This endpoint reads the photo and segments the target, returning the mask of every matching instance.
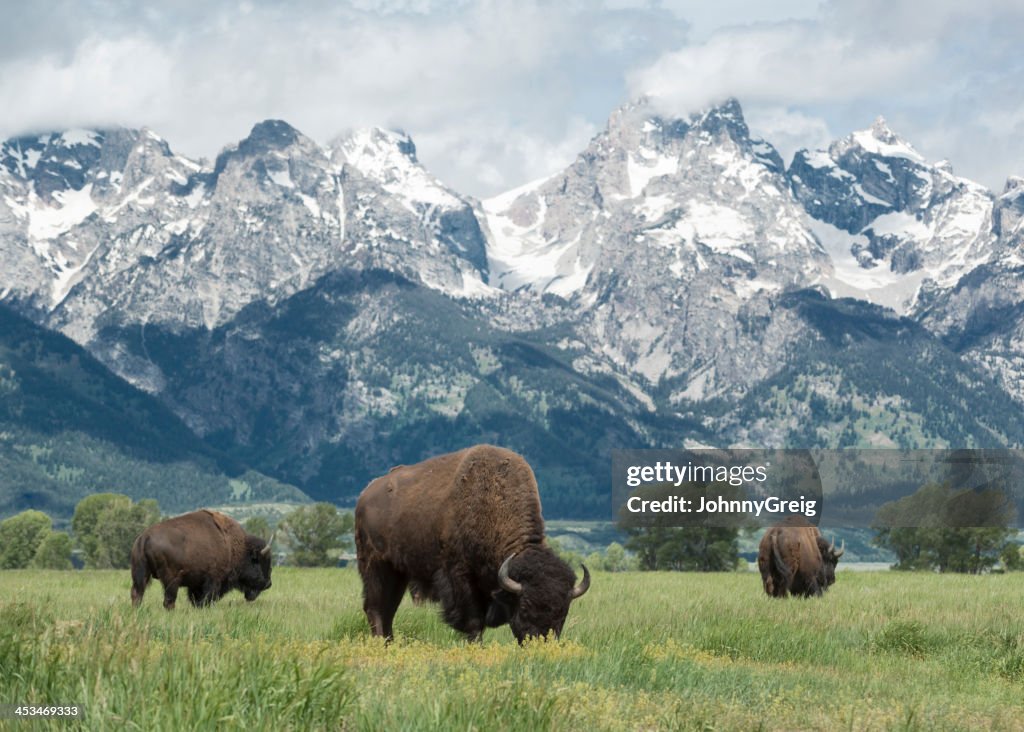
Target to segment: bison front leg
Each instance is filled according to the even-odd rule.
[[[364,611],[374,636],[383,636],[389,641],[393,639],[393,620],[408,584],[408,579],[389,565],[379,562],[364,565],[360,563],[359,568],[362,576],[364,589]]]
[[[218,597],[217,590],[219,584],[210,579],[206,579],[199,586],[190,586],[188,590],[190,603],[196,607],[205,607],[211,605]]]
[[[175,608],[176,600],[179,588],[179,583],[172,581],[164,586],[164,596],[163,605],[165,609],[172,610]]]

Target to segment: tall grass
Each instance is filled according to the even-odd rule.
[[[137,611],[130,608],[128,572],[0,571],[0,703],[83,703],[85,719],[31,724],[95,729],[608,730],[693,729],[1024,729],[1024,575],[956,577],[927,574],[841,572],[836,585],[822,600],[774,600],[763,596],[756,574],[595,574],[591,592],[573,605],[562,641],[517,647],[507,627],[487,631],[484,644],[468,644],[438,619],[436,609],[403,603],[395,623],[398,638],[390,647],[369,636],[362,614],[359,579],[353,571],[275,569],[274,588],[249,605],[236,592],[210,608],[196,611],[183,601],[174,612],[163,611],[157,584]],[[0,722],[24,730],[24,721]]]

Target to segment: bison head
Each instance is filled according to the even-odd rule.
[[[823,536],[817,536],[817,543],[822,559],[823,585],[825,589],[835,583],[835,571],[838,561],[845,551],[845,539],[840,549],[836,550],[834,538],[830,544]]]
[[[572,568],[547,548],[536,548],[506,558],[498,572],[499,590],[495,591],[484,622],[490,628],[507,623],[520,644],[527,638],[547,636],[552,630],[556,637],[560,636],[571,602],[589,590],[590,580],[589,570],[583,565],[583,579],[578,586]]]
[[[269,541],[247,534],[245,545],[245,554],[238,569],[238,584],[248,602],[254,601],[261,592],[271,587],[271,545],[273,538]]]

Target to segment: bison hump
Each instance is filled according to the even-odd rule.
[[[232,518],[218,511],[207,509],[201,509],[206,513],[210,515],[218,529],[225,533],[230,532],[232,526],[235,522]]]

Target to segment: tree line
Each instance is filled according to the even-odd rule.
[[[145,499],[135,502],[124,494],[100,493],[87,496],[76,505],[69,532],[54,530],[52,518],[40,510],[26,510],[0,522],[0,569],[22,569],[26,568],[68,570],[73,568],[72,555],[78,549],[84,567],[99,569],[128,569],[130,562],[130,550],[135,539],[144,529],[162,519],[158,503],[155,499]],[[278,562],[302,566],[332,566],[338,563],[341,555],[352,547],[353,518],[351,513],[341,512],[330,502],[298,506],[273,526],[264,517],[254,516],[242,523],[249,533],[268,539],[274,536],[274,553]]]
[[[980,573],[999,568],[1007,571],[1024,570],[1024,551],[1015,538],[1016,509],[1003,490],[954,490],[947,484],[929,484],[907,497],[883,505],[876,515],[874,544],[896,554],[895,569],[964,573]],[[123,494],[101,493],[84,497],[76,506],[69,533],[54,530],[52,519],[43,511],[27,510],[0,522],[0,568],[72,569],[72,553],[77,549],[86,568],[127,569],[132,545],[139,533],[162,517],[157,501],[148,498],[137,502]],[[555,550],[573,565],[585,560],[589,567],[606,571],[730,571],[744,566],[739,551],[739,535],[754,529],[741,520],[733,526],[684,525],[637,526],[624,517],[619,526],[627,537],[624,545],[614,542],[603,552],[594,552],[584,557],[552,541]],[[273,536],[276,562],[302,567],[335,566],[352,547],[353,515],[324,502],[298,506],[274,525],[263,516],[253,516],[242,523],[248,532],[268,540]]]
[[[897,557],[893,569],[977,574],[995,570],[1024,571],[1024,548],[1017,540],[1017,511],[1012,491],[998,480],[992,480],[977,488],[955,489],[948,483],[927,483],[906,497],[883,504],[875,515],[872,544],[892,552]],[[643,571],[729,571],[744,566],[739,553],[740,532],[751,532],[755,529],[744,518],[737,518],[732,526],[711,525],[701,519],[659,514],[652,525],[639,525],[627,512],[620,513],[619,527],[628,537],[624,547],[631,553],[631,563]],[[706,486],[692,484],[681,487],[655,486],[647,489],[650,498],[664,497],[664,493],[688,493],[690,500],[710,489],[728,498],[742,498],[737,489],[724,485]]]

